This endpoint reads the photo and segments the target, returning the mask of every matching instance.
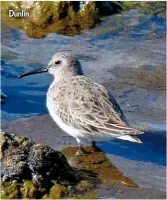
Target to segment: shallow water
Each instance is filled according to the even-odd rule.
[[[2,23],[2,59],[1,63],[2,91],[8,96],[2,106],[2,121],[14,120],[20,118],[41,115],[48,113],[45,105],[47,89],[53,78],[47,74],[43,74],[31,76],[19,80],[17,76],[23,73],[46,65],[54,53],[61,51],[69,51],[76,55],[82,64],[84,73],[97,82],[102,83],[111,91],[118,101],[125,114],[130,125],[146,130],[151,134],[154,132],[154,137],[143,136],[142,140],[146,141],[146,147],[141,149],[134,144],[120,142],[124,151],[119,148],[120,144],[116,142],[112,153],[124,156],[129,154],[131,159],[137,159],[154,162],[165,165],[165,103],[165,72],[166,58],[165,36],[166,24],[164,19],[155,16],[151,17],[140,13],[136,10],[132,10],[121,14],[108,17],[98,26],[94,29],[85,31],[79,36],[70,37],[56,34],[51,34],[47,37],[43,39],[32,39],[25,36],[24,32],[18,29],[12,28]],[[137,149],[138,154],[128,152],[133,148]],[[102,146],[106,151],[110,149],[107,146],[102,144]],[[143,151],[149,150],[148,155]],[[145,159],[141,156],[150,157]],[[155,158],[159,158],[157,162]]]

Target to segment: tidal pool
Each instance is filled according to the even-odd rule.
[[[165,137],[166,122],[165,115],[166,102],[165,95],[166,85],[165,81],[166,71],[166,41],[165,37],[166,33],[166,24],[165,19],[155,16],[151,16],[141,13],[136,10],[130,10],[130,11],[112,16],[106,17],[100,25],[91,30],[83,31],[81,35],[73,36],[65,36],[52,33],[43,39],[32,39],[27,37],[22,30],[14,28],[2,23],[2,49],[1,72],[1,82],[2,90],[7,96],[1,108],[2,112],[2,121],[9,121],[34,116],[42,115],[48,113],[45,103],[47,90],[53,79],[49,74],[43,74],[31,76],[19,80],[17,76],[23,73],[46,65],[54,53],[61,51],[68,51],[73,53],[80,61],[83,67],[84,72],[95,81],[104,84],[107,88],[115,96],[124,112],[127,119],[130,125],[145,130],[147,134],[140,136],[144,143],[140,146],[128,142],[120,141],[112,142],[112,147],[105,143],[99,143],[100,147],[110,154],[111,153],[126,157],[130,159],[151,162],[160,165],[165,165],[165,148],[166,144]]]

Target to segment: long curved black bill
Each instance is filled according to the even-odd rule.
[[[19,78],[23,78],[23,77],[35,74],[48,72],[48,69],[46,68],[41,68],[34,70],[23,74],[17,77]]]

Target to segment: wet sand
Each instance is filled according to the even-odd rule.
[[[131,160],[109,153],[106,154],[110,159],[113,164],[127,176],[140,186],[140,188],[134,188],[126,187],[118,185],[109,185],[99,184],[95,190],[98,198],[116,198],[131,199],[129,198],[138,199],[165,199],[165,166],[156,165],[150,162],[145,162],[141,161]],[[2,122],[2,129],[10,133],[13,133],[19,136],[25,136],[34,141],[49,145],[52,148],[61,150],[65,147],[70,146],[76,146],[77,144],[74,138],[71,137],[59,129],[59,128],[52,120],[49,115],[42,115],[44,116],[25,118],[9,122]]]

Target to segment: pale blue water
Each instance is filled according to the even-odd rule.
[[[48,114],[45,104],[47,90],[53,78],[47,74],[43,74],[27,77],[23,79],[18,79],[17,76],[23,73],[46,65],[54,53],[65,50],[74,53],[82,63],[84,72],[96,81],[102,83],[107,81],[111,78],[116,78],[107,70],[117,67],[134,67],[144,65],[155,66],[161,64],[165,66],[166,62],[165,57],[165,44],[166,24],[165,20],[156,16],[151,17],[137,12],[135,9],[127,13],[119,15],[107,17],[102,24],[92,30],[84,31],[81,35],[72,37],[54,34],[51,34],[47,37],[43,39],[32,39],[25,36],[24,32],[18,29],[12,28],[2,23],[2,43],[1,80],[2,90],[7,96],[1,108],[2,114],[2,121],[8,121],[26,117]],[[154,88],[131,88],[130,90],[127,82],[127,88],[120,92],[111,87],[111,90],[120,103],[122,108],[131,124],[149,131],[149,134],[140,137],[144,140],[144,144],[140,145],[132,144],[128,142],[117,141],[112,144],[112,148],[106,144],[101,144],[101,147],[106,151],[133,159],[147,161],[162,165],[165,165],[165,105],[165,90]],[[153,70],[152,66],[149,70]],[[117,26],[114,30],[112,29]]]

